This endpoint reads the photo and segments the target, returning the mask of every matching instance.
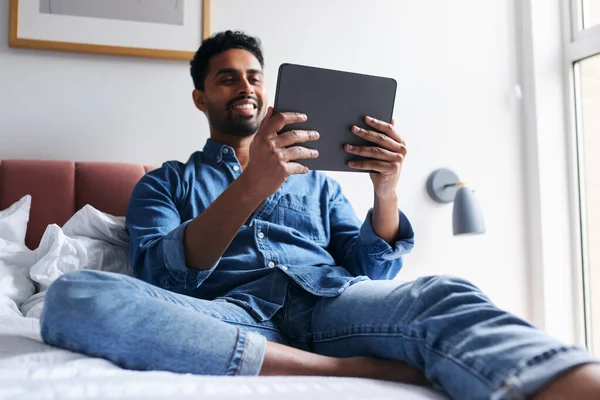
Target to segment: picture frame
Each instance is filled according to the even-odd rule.
[[[10,0],[9,33],[9,47],[31,49],[163,59],[182,60],[191,60],[203,40],[211,35],[210,24],[211,0]]]

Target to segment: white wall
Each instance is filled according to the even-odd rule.
[[[402,207],[414,223],[418,243],[399,278],[408,279],[427,274],[454,274],[468,278],[484,289],[497,304],[525,317],[529,314],[527,279],[522,143],[518,122],[518,105],[513,95],[516,82],[515,19],[511,0],[368,0],[306,0],[298,1],[262,0],[248,3],[237,0],[213,0],[212,30],[242,29],[263,39],[266,61],[266,75],[273,99],[277,68],[284,61],[394,77],[398,82],[395,116],[398,128],[408,143],[409,153],[399,189]],[[186,63],[15,50],[6,48],[7,2],[0,3],[0,158],[41,158],[158,163],[166,159],[186,159],[188,154],[202,146],[208,134],[204,117],[195,110],[190,100],[191,85]],[[456,237],[451,236],[451,207],[434,204],[427,196],[423,185],[429,173],[438,167],[450,167],[475,188],[485,211],[489,231],[484,236]],[[366,175],[336,174],[361,217],[372,202],[370,181]]]

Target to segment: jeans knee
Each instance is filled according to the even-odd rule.
[[[473,290],[480,291],[475,285],[468,281],[462,278],[456,276],[450,275],[436,275],[434,276],[430,276],[422,278],[427,281],[432,287],[440,287],[463,291],[466,290]]]
[[[89,270],[78,270],[63,275],[56,279],[48,288],[45,298],[45,305],[51,306],[57,305],[63,307],[69,305],[63,303],[72,301],[83,296],[88,297],[96,291],[98,285],[105,280],[105,273],[101,271]]]
[[[418,296],[426,302],[430,304],[434,303],[437,304],[446,301],[453,300],[461,302],[473,302],[478,303],[482,301],[488,302],[487,297],[481,292],[479,288],[470,282],[462,278],[449,275],[439,275],[420,278],[415,282]]]
[[[97,315],[102,312],[102,303],[106,302],[105,296],[110,295],[117,285],[119,278],[109,273],[92,270],[78,270],[62,275],[53,282],[47,290],[44,300],[44,306],[40,321],[42,336],[51,332],[59,333],[68,327],[72,327],[80,322],[83,323],[92,312]]]

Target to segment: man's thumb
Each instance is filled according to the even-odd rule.
[[[267,109],[267,110],[264,117],[261,122],[260,126],[261,128],[265,126],[269,121],[272,118],[274,111],[273,107],[269,106]]]
[[[274,112],[274,108],[271,106],[269,106],[266,113],[264,118],[263,121],[269,119],[273,116]]]

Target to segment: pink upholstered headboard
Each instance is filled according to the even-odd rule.
[[[53,223],[62,226],[74,213],[85,205],[90,204],[101,211],[118,216],[125,216],[130,196],[134,186],[145,173],[154,168],[135,164],[115,163],[24,160],[0,160],[0,210],[5,209],[26,194],[32,195],[32,205],[27,232],[26,244],[31,249],[36,249],[47,226]]]

